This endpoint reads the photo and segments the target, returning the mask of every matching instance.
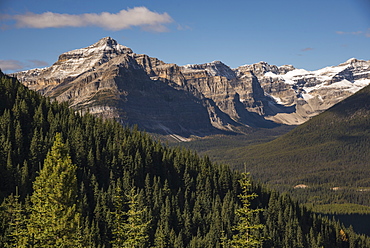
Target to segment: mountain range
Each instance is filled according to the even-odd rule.
[[[223,164],[213,164],[208,157],[199,157],[196,153],[180,147],[172,148],[154,140],[146,133],[120,125],[117,121],[97,119],[90,114],[81,116],[64,103],[60,104],[24,87],[14,78],[3,75],[0,70],[0,178],[0,247],[56,247],[58,243],[70,247],[123,247],[138,244],[142,247],[223,247],[243,243],[251,237],[253,242],[263,242],[259,247],[297,247],[370,247],[369,236],[355,234],[356,226],[348,228],[337,220],[315,214],[288,196],[271,190]],[[241,223],[253,232],[251,236],[243,233],[243,239],[239,238]],[[364,227],[368,227],[367,214],[359,217]],[[363,208],[362,213],[369,213],[368,208]]]
[[[370,151],[370,86],[367,86],[353,95],[338,103],[327,110],[283,135],[279,134],[266,138],[266,131],[260,130],[250,135],[243,135],[239,138],[224,136],[214,136],[185,143],[188,148],[196,149],[200,154],[206,154],[214,161],[228,164],[235,169],[250,171],[255,178],[283,192],[290,192],[294,197],[302,202],[315,204],[352,203],[370,206]]]
[[[58,101],[67,101],[76,111],[87,112],[107,118],[114,118],[124,124],[131,125],[135,124],[146,131],[170,136],[179,141],[185,141],[192,136],[203,136],[222,133],[248,133],[254,128],[272,128],[283,124],[292,125],[299,125],[370,84],[370,61],[351,59],[339,65],[312,71],[297,69],[290,65],[277,66],[262,62],[233,69],[218,60],[210,63],[180,66],[162,61],[144,54],[136,54],[129,48],[119,44],[112,38],[107,37],[88,47],[74,50],[61,54],[56,62],[50,67],[19,72],[13,75],[26,86]]]

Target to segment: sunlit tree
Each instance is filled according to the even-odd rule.
[[[72,164],[71,159],[69,155],[67,146],[62,141],[61,134],[57,133],[55,137],[55,141],[44,162],[44,166],[40,171],[33,184],[33,193],[30,198],[31,202],[28,230],[31,238],[31,244],[35,247],[79,247],[79,232],[80,214],[77,207],[77,189],[76,166]]]

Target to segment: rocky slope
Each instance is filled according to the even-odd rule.
[[[311,117],[314,116],[346,98],[369,84],[370,84],[370,61],[364,61],[351,59],[337,66],[328,67],[315,71],[308,71],[301,69],[296,69],[291,66],[280,66],[282,67],[271,66],[263,62],[256,64],[239,67],[237,71],[253,71],[257,77],[260,84],[264,91],[265,96],[271,97],[275,103],[274,105],[282,105],[286,107],[291,107],[291,111],[274,111],[274,109],[268,109],[273,112],[266,112],[266,118],[277,122],[288,124],[301,124],[306,121]]]
[[[223,132],[247,132],[252,127],[271,127],[281,124],[300,124],[354,93],[370,83],[370,61],[363,61],[352,59],[340,65],[310,72],[287,65],[279,67],[262,62],[251,65],[246,65],[233,69],[219,61],[198,65],[179,66],[175,64],[169,64],[143,54],[134,54],[130,48],[120,45],[109,36],[88,47],[67,52],[59,56],[59,60],[50,67],[42,69],[35,69],[14,74],[21,82],[30,88],[59,101],[68,101],[73,108],[110,118],[115,118],[126,124],[137,124],[146,131],[170,135],[176,139],[181,140],[192,135],[200,136]]]

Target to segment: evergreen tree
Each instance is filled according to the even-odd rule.
[[[243,193],[238,180],[242,175],[237,171],[233,171],[226,165],[212,164],[208,158],[201,158],[195,153],[180,147],[170,148],[150,139],[149,135],[127,127],[123,128],[118,122],[96,118],[89,114],[76,115],[74,109],[68,109],[68,103],[51,102],[12,79],[0,78],[0,203],[0,247],[76,247],[80,243],[85,247],[97,248],[112,247],[147,247],[151,245],[158,247],[244,247],[248,245],[238,242],[260,236],[270,238],[263,241],[263,247],[370,247],[370,240],[368,236],[355,234],[353,229],[349,229],[330,220],[314,214],[299,205],[286,194],[282,195],[255,184]],[[265,209],[264,214],[252,213],[248,227],[254,227],[256,222],[266,224],[261,235],[258,229],[249,228],[247,233],[237,226],[243,222],[243,213],[236,214],[236,209],[244,202],[237,198],[238,194],[247,195],[252,191],[259,195],[256,199],[249,198],[248,210],[255,209],[255,204]],[[56,132],[62,132],[66,144],[49,152],[48,163],[42,166],[48,152],[53,145]],[[120,208],[112,200],[118,184],[122,189]],[[75,207],[76,183],[75,166],[78,166],[79,200],[78,208]],[[370,201],[366,192],[356,192],[361,194],[361,202],[368,205]],[[349,195],[352,200],[357,196],[348,191],[341,191],[343,195]],[[110,212],[114,204],[119,218]],[[19,197],[14,195],[15,187],[19,188]],[[74,165],[69,161],[66,145]],[[77,228],[81,214],[81,228]],[[368,215],[364,215],[365,227]],[[60,198],[61,192],[68,196]],[[136,190],[130,190],[134,185]],[[237,223],[236,229],[232,224]]]
[[[6,210],[9,220],[9,227],[7,236],[8,238],[7,242],[6,247],[16,247],[20,248],[24,247],[28,247],[28,238],[29,236],[26,227],[26,216],[24,208],[19,200],[19,194],[13,195],[12,193],[4,202],[3,204]]]
[[[62,141],[61,134],[57,133],[55,137],[55,141],[51,150],[47,155],[42,168],[33,185],[34,192],[31,196],[30,218],[29,219],[28,228],[31,238],[31,244],[35,247],[78,247],[79,233],[80,214],[77,209],[77,189],[76,166],[72,164],[67,147]]]
[[[118,185],[116,191],[115,201],[114,201],[116,210],[114,216],[115,214],[115,221],[114,219],[115,226],[113,230],[114,239],[112,243],[114,247],[126,247],[128,248],[145,247],[148,240],[148,227],[150,222],[145,222],[143,213],[147,210],[139,205],[135,188],[133,187],[127,195],[128,211],[126,212],[123,211],[124,206],[124,202],[121,188]]]
[[[258,209],[251,209],[251,200],[257,197],[257,193],[250,193],[251,184],[248,173],[242,173],[242,177],[239,181],[242,191],[242,193],[238,196],[242,204],[242,207],[236,210],[236,215],[240,218],[237,224],[233,229],[237,232],[233,236],[231,242],[232,247],[261,247],[262,243],[262,238],[259,238],[258,231],[265,226],[261,224],[255,224],[253,220],[254,220],[255,214],[262,210]]]
[[[126,233],[125,235],[125,221],[124,202],[124,198],[122,190],[120,186],[119,185],[116,187],[116,191],[114,197],[114,204],[115,212],[113,213],[114,217],[114,224],[113,231],[114,239],[112,242],[113,247],[121,247],[124,245]]]

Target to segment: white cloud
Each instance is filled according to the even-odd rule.
[[[73,27],[95,26],[111,30],[118,30],[127,29],[136,26],[141,26],[145,31],[164,32],[168,29],[163,25],[174,21],[167,13],[160,14],[149,10],[145,7],[136,7],[131,9],[123,10],[117,13],[101,12],[103,13],[88,13],[77,15],[55,13],[51,12],[47,12],[40,14],[31,13],[31,12],[21,15],[8,16],[8,19],[12,19],[16,21],[15,26],[19,28],[50,28]]]

